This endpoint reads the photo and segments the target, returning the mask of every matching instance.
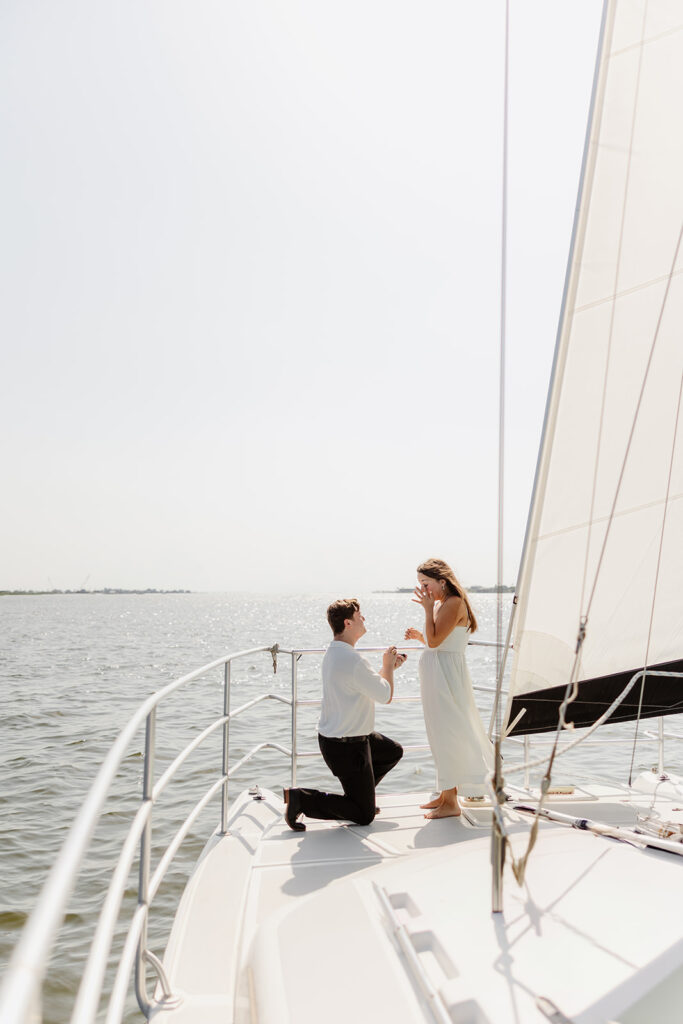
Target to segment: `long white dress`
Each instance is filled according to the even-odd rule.
[[[475,704],[471,679],[466,661],[466,652],[469,634],[466,626],[456,626],[438,647],[423,649],[418,666],[422,702],[428,740],[437,768],[439,790],[450,789],[457,786],[461,797],[484,795],[484,778],[493,766],[493,750]]]

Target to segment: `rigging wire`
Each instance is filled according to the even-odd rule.
[[[580,626],[574,660],[564,698],[558,710],[558,723],[544,781],[550,782],[550,775],[562,729],[566,727],[565,720],[568,707],[577,695],[578,685],[576,678],[587,618],[596,588],[607,541],[616,510],[616,506],[628,459],[657,342],[683,238],[683,222],[679,233],[658,316],[647,362],[612,505],[606,527],[601,554],[596,570],[588,607]],[[660,536],[645,660],[642,677],[638,712],[629,775],[629,784],[631,783],[638,726],[642,710],[643,695],[651,638],[667,511],[668,507],[683,393],[683,373],[680,382],[666,492]],[[599,719],[585,732],[565,748],[566,752],[584,741],[601,725],[606,721],[631,690],[638,678],[636,674]],[[513,772],[545,763],[545,757],[514,768]],[[538,805],[540,810],[544,793]]]
[[[501,255],[500,346],[499,395],[498,508],[496,634],[497,643],[496,648],[496,732],[494,744],[494,762],[491,777],[486,783],[491,786],[493,814],[491,834],[492,892],[492,910],[495,914],[503,911],[502,884],[507,839],[501,808],[504,799],[501,749],[500,692],[502,624],[503,524],[504,495],[505,403],[506,280],[507,258],[507,191],[508,167],[509,43],[509,27],[510,5],[506,0],[505,9],[503,138]]]
[[[590,612],[595,595],[625,473],[659,334],[660,328],[681,243],[682,227],[677,242],[662,301],[622,461],[587,604],[580,618],[575,655],[564,698],[558,710],[558,724],[548,766],[548,772],[552,767],[561,730],[566,727],[566,715],[568,707],[578,697],[578,678],[581,650],[586,634]],[[641,26],[638,64],[629,139],[629,156],[622,208],[615,274],[615,284],[610,316],[609,338],[606,371],[608,367],[612,344],[617,288],[619,276],[625,221],[625,212],[630,180],[631,162],[641,80],[646,11],[644,11]],[[591,501],[591,509],[582,588],[582,604],[584,599],[590,540],[590,526],[593,517],[597,471],[596,460]],[[599,460],[605,403],[606,381],[605,376],[601,409],[599,442],[596,459]]]
[[[619,497],[627,463],[635,432],[659,334],[664,312],[667,302],[674,270],[683,236],[683,224],[677,242],[671,268],[667,277],[667,282],[659,313],[637,402],[621,467],[607,523],[592,587],[586,611],[587,618],[593,601],[610,531],[615,515],[617,502]]]
[[[507,635],[500,662],[495,696],[488,729],[489,740],[494,736],[494,727],[499,721],[498,713],[503,687],[503,680],[508,655],[511,648],[520,599],[525,588],[525,577],[530,571],[530,543],[535,506],[542,478],[543,456],[547,439],[552,433],[552,400],[561,360],[561,342],[563,325],[566,319],[567,302],[574,275],[575,255],[585,183],[591,177],[596,155],[591,153],[591,142],[597,107],[597,101],[600,84],[601,55],[605,49],[605,41],[610,21],[610,5],[614,0],[603,0],[602,16],[581,169],[578,195],[561,307],[561,312],[542,430],[541,441],[532,491],[532,501],[528,517],[512,606],[508,620]],[[506,736],[514,727],[514,722],[508,724],[507,709],[502,721]],[[521,635],[523,627],[517,626],[517,636]]]
[[[683,238],[683,223],[678,237],[652,340],[645,370],[613,499],[605,530],[599,559],[596,568],[589,600],[585,613],[581,618],[574,659],[564,698],[558,710],[558,724],[545,778],[550,782],[550,773],[561,731],[566,725],[566,714],[568,707],[578,694],[578,669],[582,644],[586,634],[586,627],[590,610],[595,593],[610,532],[616,513],[616,507],[624,477],[627,464],[657,343],[659,338],[660,329],[669,294],[670,287]],[[613,703],[600,720],[599,723],[605,722],[617,704]],[[635,684],[633,678],[620,696],[622,700]],[[591,734],[593,728],[570,745],[576,746]],[[654,603],[654,598],[647,644],[649,649]],[[664,520],[668,501],[670,478],[667,487],[667,498],[664,505]],[[644,675],[641,690],[641,703],[645,677]],[[658,561],[657,576],[660,570]],[[678,422],[678,410],[675,421]],[[669,471],[672,472],[673,461]]]
[[[651,639],[653,627],[656,601],[664,538],[674,464],[682,398],[683,394],[683,372],[680,383],[674,424],[665,500],[663,509],[658,552],[653,589],[652,601],[645,656],[644,673],[641,684],[638,711],[636,721],[629,773],[629,786],[631,786],[638,731],[642,710],[642,706],[649,659]],[[677,257],[683,235],[683,224],[678,239],[676,253]]]
[[[503,616],[502,587],[503,583],[504,509],[505,432],[506,311],[507,283],[508,157],[509,92],[509,0],[506,0],[505,21],[503,123],[502,188],[501,269],[499,384],[498,495],[497,577],[496,648],[496,674],[498,679],[501,673],[502,652]],[[500,702],[498,700],[496,731],[497,740],[500,741],[502,728]]]
[[[521,858],[512,857],[512,870],[519,884],[523,881],[526,865],[536,841],[543,802],[549,788],[560,735],[563,729],[573,727],[566,724],[567,709],[578,694],[578,669],[590,611],[592,606],[617,505],[649,375],[683,235],[682,224],[662,301],[631,425],[594,575],[587,606],[580,620],[574,659],[564,698],[558,710],[558,720],[553,745],[541,783],[538,804],[526,851]],[[682,376],[676,413],[674,434],[665,501],[647,643],[646,662],[642,674],[637,672],[628,685],[599,719],[600,724],[606,720],[635,684],[640,675],[642,679],[637,723],[640,718],[652,630],[666,519],[683,387]],[[625,208],[630,176],[632,149],[641,76],[644,30],[643,19],[629,149],[629,159],[622,212],[615,279],[614,296],[617,292],[624,230]],[[604,417],[607,373],[611,351],[616,300],[613,300],[610,322],[609,337],[600,419],[600,428],[593,482],[590,523],[593,517]],[[591,533],[589,527],[582,587],[581,606],[584,601]],[[568,746],[573,747],[584,741],[599,724],[594,722],[594,726]],[[535,763],[526,761],[526,765],[514,767],[516,772]],[[631,766],[632,772],[636,738],[634,738]],[[508,844],[508,834],[504,831],[504,842]]]
[[[588,739],[599,728],[607,722],[615,710],[620,706],[641,677],[644,670],[641,669],[635,673],[624,689],[619,693],[601,716],[594,721],[592,725],[556,752],[557,757],[564,755]],[[548,758],[544,755],[532,760],[526,761],[507,769],[507,774],[512,775],[540,765],[545,765]],[[652,670],[648,674],[660,677],[681,679],[682,675],[680,672],[657,670]]]
[[[536,842],[539,826],[542,804],[550,784],[548,773],[542,782],[539,802],[530,833],[526,851],[523,856],[516,858],[510,844],[510,839],[500,805],[504,796],[500,769],[498,760],[493,774],[487,777],[487,785],[492,800],[493,816],[502,840],[502,849],[498,857],[498,864],[494,863],[494,872],[497,867],[502,876],[502,865],[506,849],[510,850],[511,867],[519,885],[523,884],[527,862]],[[600,39],[591,106],[591,116],[588,127],[584,152],[584,171],[589,148],[593,113],[595,109],[594,105],[598,87],[599,73],[605,46],[610,0],[604,0]],[[492,729],[494,719],[497,715],[502,685],[502,679],[507,651],[511,638],[514,604],[508,630],[508,639],[502,659],[497,683],[495,712],[491,724]],[[500,748],[500,730],[499,728],[496,743],[496,753]],[[529,534],[529,523],[524,544],[525,551]],[[492,856],[499,852],[492,845]],[[570,252],[573,254],[574,238]],[[496,882],[494,876],[494,900]],[[546,424],[548,413],[548,406],[546,412]],[[547,427],[544,423],[544,435]],[[519,594],[516,594],[515,605]],[[546,762],[544,757],[540,763]],[[539,468],[537,465],[537,480]]]
[[[584,563],[581,594],[579,623],[575,655],[564,699],[558,711],[558,726],[548,768],[552,767],[561,729],[574,727],[565,725],[568,706],[578,697],[578,679],[580,668],[581,651],[586,634],[589,615],[601,570],[603,558],[615,511],[618,497],[650,364],[654,343],[652,347],[623,460],[612,505],[605,530],[603,542],[595,572],[588,605],[584,607],[597,485],[598,472],[603,434],[607,387],[614,331],[616,304],[621,267],[626,211],[631,175],[634,138],[641,79],[646,13],[645,7],[641,23],[640,42],[628,150],[628,157],[621,212],[610,316],[598,435]]]

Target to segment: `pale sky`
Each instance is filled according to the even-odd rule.
[[[2,487],[0,589],[136,587],[357,593],[412,583],[416,564],[429,555],[446,558],[466,584],[496,581],[496,537],[504,6],[503,0],[360,0],[342,3],[325,0],[122,0],[104,5],[87,0],[6,0],[0,7],[0,106],[2,187],[0,194]],[[515,582],[528,509],[570,240],[602,5],[600,0],[511,0],[508,339],[505,579]]]

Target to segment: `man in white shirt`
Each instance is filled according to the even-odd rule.
[[[318,730],[319,745],[325,762],[342,785],[343,795],[300,788],[284,789],[286,821],[293,830],[302,831],[306,826],[297,819],[302,814],[312,818],[351,821],[364,825],[371,824],[377,811],[375,804],[375,786],[402,758],[403,750],[398,743],[374,731],[374,704],[390,704],[394,688],[393,672],[406,660],[406,655],[398,654],[394,646],[384,652],[380,673],[374,672],[368,663],[355,649],[356,642],[367,632],[357,599],[335,601],[327,610],[327,617],[334,636],[322,661],[323,698]]]

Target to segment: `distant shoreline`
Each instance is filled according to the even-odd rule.
[[[24,590],[0,590],[0,596],[29,596],[78,595],[140,595],[151,594],[155,595],[182,594],[191,594],[190,590],[185,589],[163,590],[150,588],[144,589],[105,588],[100,590],[61,590],[55,589],[48,591]]]
[[[196,592],[186,589],[158,589],[152,588],[140,589],[105,588],[92,590],[81,589],[75,590],[63,590],[59,589],[45,590],[0,590],[0,597],[13,596],[53,596],[76,595],[158,595],[191,594]],[[500,589],[495,586],[484,586],[474,585],[466,588],[471,593],[515,593],[515,587],[511,585],[503,585]],[[406,587],[389,590],[373,590],[372,594],[413,594],[414,587]]]
[[[516,589],[514,585],[488,586],[473,585],[466,588],[469,593],[514,593]],[[371,593],[384,594],[397,594],[413,593],[414,587],[396,588],[392,590],[375,590]]]

